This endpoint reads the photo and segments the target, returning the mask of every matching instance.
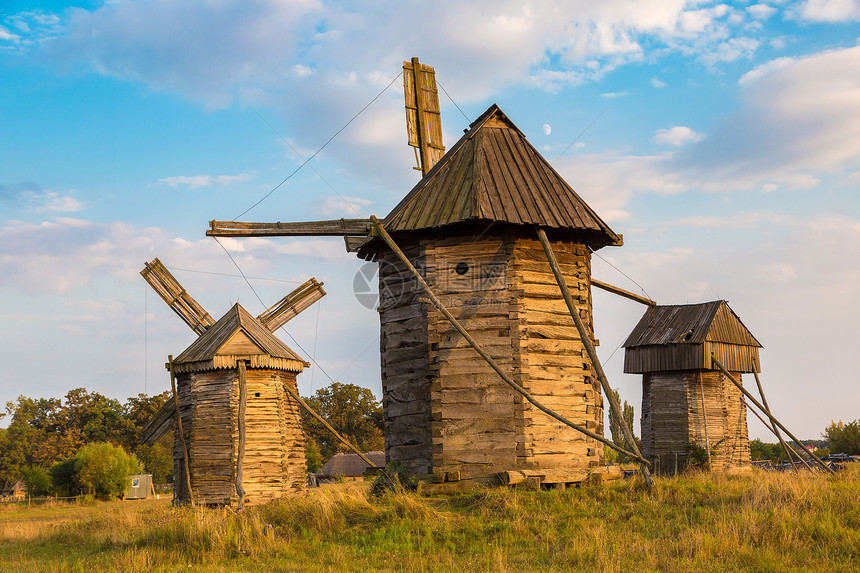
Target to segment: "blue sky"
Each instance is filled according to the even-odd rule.
[[[406,144],[400,69],[414,55],[438,70],[446,145],[451,146],[469,123],[495,101],[592,207],[625,239],[624,247],[599,250],[594,276],[669,304],[726,299],[763,345],[763,379],[773,409],[795,433],[816,438],[830,421],[860,418],[860,381],[852,362],[860,311],[856,294],[860,273],[860,0],[747,3],[666,1],[478,2],[169,1],[45,2],[3,0],[0,11],[0,314],[2,324],[0,401],[24,395],[59,397],[78,385],[121,399],[170,387],[162,364],[193,341],[194,335],[148,288],[137,272],[157,255],[211,314],[219,316],[237,301],[256,314],[312,275],[325,282],[328,297],[289,324],[285,342],[317,364],[298,378],[305,395],[335,380],[364,385],[380,395],[377,314],[358,303],[352,289],[363,262],[346,253],[338,238],[213,241],[203,235],[210,219],[233,219],[261,199],[374,99],[328,146],[241,220],[293,221],[386,214],[417,181],[412,150]],[[623,341],[644,310],[640,305],[595,291],[596,329],[610,381],[639,410],[641,379],[621,373]],[[750,419],[751,436],[770,439],[756,420]],[[252,282],[256,295],[240,277],[226,250]]]

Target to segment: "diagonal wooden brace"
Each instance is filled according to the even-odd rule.
[[[720,363],[712,353],[711,357],[712,361],[725,376],[757,407],[768,416],[774,428],[777,427],[783,431],[799,446],[803,449],[806,449],[801,442],[782,424],[771,414],[771,412],[755,399]],[[810,456],[814,459],[815,462],[831,474],[835,475],[835,472],[813,453],[809,452]]]
[[[537,234],[572,318],[575,323],[581,339],[594,368],[604,392],[616,417],[620,420],[624,420],[621,409],[610,387],[598,358],[594,344],[575,306],[574,302],[549,241],[543,229],[537,227]],[[634,440],[631,429],[623,422],[621,426],[626,441],[635,453],[633,457],[640,461],[640,469],[647,485],[652,486],[652,481],[648,469],[648,463],[644,460]]]

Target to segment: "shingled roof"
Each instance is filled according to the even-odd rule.
[[[682,305],[660,305],[648,309],[623,344],[624,348],[652,345],[691,344],[701,344],[707,341],[758,347],[762,347],[724,300],[718,300],[706,303]]]
[[[485,113],[472,124],[467,132],[440,160],[382,222],[390,233],[422,230],[469,221],[494,221],[522,225],[538,225],[545,228],[574,231],[592,248],[622,244],[622,240],[578,195],[527,140],[525,136],[494,103]]]
[[[308,364],[237,303],[220,319],[173,361],[176,372],[199,371],[220,368],[234,368],[237,360],[249,360],[251,367],[280,369],[300,373]]]

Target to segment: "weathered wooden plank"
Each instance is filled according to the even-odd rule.
[[[226,221],[210,221],[210,229],[206,231],[206,236],[223,237],[252,237],[275,236],[366,236],[370,234],[370,221],[366,219],[338,219],[320,221],[261,223]]]

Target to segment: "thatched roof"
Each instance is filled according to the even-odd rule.
[[[719,300],[705,303],[682,305],[661,305],[649,308],[623,344],[625,348],[653,345],[700,344],[707,341],[758,347],[763,347],[745,326],[724,300]]]
[[[341,476],[346,477],[361,477],[370,466],[355,453],[337,453],[324,464],[316,474],[316,476],[321,478]],[[385,452],[377,451],[364,452],[364,455],[374,463],[375,467],[385,467]]]
[[[472,221],[489,221],[531,226],[536,225],[574,236],[593,248],[622,244],[622,240],[581,198],[526,139],[524,135],[495,104],[472,124],[467,132],[382,222],[390,233],[417,231]]]
[[[251,368],[270,368],[300,373],[308,364],[237,303],[219,320],[174,360],[175,372],[197,371],[236,367],[236,360],[249,360]]]

